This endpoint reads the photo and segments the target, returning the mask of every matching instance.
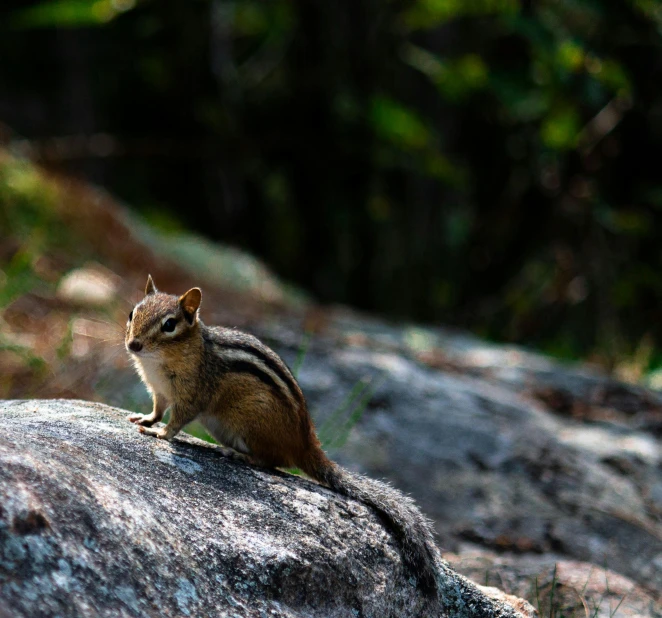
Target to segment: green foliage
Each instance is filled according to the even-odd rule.
[[[47,362],[40,356],[34,353],[30,347],[24,346],[14,343],[5,341],[1,333],[0,334],[0,353],[5,352],[13,353],[19,357],[28,369],[38,374],[44,374],[48,367]]]
[[[433,83],[444,98],[453,101],[459,101],[486,86],[488,82],[489,70],[484,60],[478,54],[470,53],[452,61],[444,61],[434,54],[417,46],[411,45],[406,48],[404,57],[408,64],[425,74]]]
[[[5,266],[0,283],[0,308],[7,306],[14,299],[38,287],[40,283],[39,277],[35,274],[33,266],[33,260],[31,254],[25,251],[20,251],[14,255],[10,262]]]
[[[15,12],[12,21],[12,25],[17,28],[79,27],[94,26],[100,26],[112,20],[122,13],[134,8],[136,0],[50,0]]]
[[[33,165],[24,160],[8,157],[0,161],[0,202],[2,206],[0,210],[0,227],[7,232],[23,241],[42,242],[42,238],[35,238],[35,233],[38,237],[55,226],[61,232],[62,225],[54,210],[53,205],[56,198],[54,191],[38,172]]]
[[[428,29],[437,27],[445,23],[462,17],[506,14],[511,15],[516,14],[520,9],[520,0],[418,0],[411,9],[407,10],[404,15],[404,20],[407,26],[413,29]]]
[[[379,136],[404,150],[415,150],[422,149],[429,145],[432,138],[429,131],[427,123],[418,117],[416,113],[397,102],[387,97],[375,97],[372,107],[371,117],[372,125]]]
[[[29,291],[44,285],[34,266],[45,251],[68,244],[70,235],[55,209],[56,194],[53,188],[40,174],[35,167],[26,161],[10,157],[0,158],[0,228],[13,242],[18,244],[9,255],[6,264],[0,264],[0,284],[0,308],[6,306],[15,298]]]
[[[241,283],[248,270],[244,261],[236,268],[194,239],[182,234],[178,223],[259,255],[280,274],[321,298],[419,320],[451,322],[497,340],[523,342],[571,358],[590,355],[611,365],[634,350],[645,335],[662,336],[653,308],[662,300],[661,272],[662,186],[655,162],[662,156],[662,92],[657,69],[662,48],[662,14],[658,0],[631,0],[613,5],[601,0],[412,0],[402,3],[359,0],[311,5],[288,0],[166,3],[126,0],[55,0],[15,3],[0,43],[2,54],[27,58],[19,70],[10,62],[0,68],[0,79],[17,95],[5,109],[23,109],[24,96],[36,103],[57,98],[63,84],[78,84],[58,104],[68,111],[47,131],[54,134],[101,131],[118,136],[147,136],[133,152],[128,140],[125,156],[94,161],[116,192],[133,204],[155,204],[147,214],[170,237],[162,244],[184,263],[212,278],[222,269]],[[38,223],[49,215],[37,199],[10,211],[12,227],[42,226],[22,250],[27,256],[38,253],[30,243],[50,242],[50,227]],[[33,116],[16,113],[17,130],[33,136]],[[14,171],[10,185],[29,192],[30,178]],[[24,29],[32,29],[29,50],[23,47]],[[55,45],[47,29],[60,29]],[[0,200],[8,185],[0,177]],[[175,216],[158,213],[167,206]]]
[[[577,111],[570,107],[565,107],[550,113],[543,122],[541,128],[541,139],[546,146],[552,149],[571,149],[577,146],[579,134],[579,119]]]

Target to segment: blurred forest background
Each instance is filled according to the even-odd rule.
[[[661,364],[657,343],[662,339],[662,4],[654,0],[392,0],[186,0],[4,0],[0,17],[0,112],[3,142],[15,153],[104,186],[164,230],[187,228],[254,253],[281,275],[325,302],[340,302],[400,318],[461,326],[491,339],[524,343],[561,357],[597,359],[609,367],[634,354],[644,371]]]

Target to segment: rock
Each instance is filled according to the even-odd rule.
[[[441,605],[425,598],[405,575],[396,544],[373,511],[306,480],[275,471],[254,468],[221,456],[220,449],[181,434],[172,444],[142,436],[125,418],[126,412],[98,404],[61,400],[0,402],[0,617],[15,618],[121,616],[256,616],[384,617],[388,616],[509,617],[533,615],[530,606],[520,603],[520,614],[499,599],[492,598],[440,562],[440,580],[444,593]]]
[[[554,553],[558,560],[590,562],[610,569],[649,589],[662,589],[662,492],[660,485],[662,446],[659,432],[641,426],[642,416],[655,414],[661,395],[638,386],[625,385],[586,367],[562,364],[524,350],[486,344],[470,336],[434,329],[402,327],[344,312],[328,321],[322,334],[313,337],[298,375],[317,425],[333,457],[354,470],[390,480],[397,488],[413,496],[426,514],[434,519],[442,548],[454,552],[467,543],[495,551],[535,554]],[[114,373],[105,365],[96,395],[105,401],[146,412],[150,407],[145,392],[130,368]],[[252,331],[266,340],[294,367],[301,350],[302,324],[281,320]],[[546,387],[571,393],[574,406],[594,410],[591,414],[575,415],[535,395]],[[348,409],[344,401],[361,380],[370,385],[364,411]],[[230,323],[209,304],[203,317],[208,324]],[[353,415],[355,424],[350,430],[342,425]]]
[[[553,616],[605,618],[662,618],[662,605],[661,601],[629,579],[612,571],[588,563],[558,559],[555,555],[539,556],[500,556],[488,551],[472,549],[463,551],[458,555],[449,554],[445,556],[454,568],[468,577],[478,580],[494,582],[512,594],[536,599],[536,604],[541,616]]]
[[[320,430],[361,379],[375,388],[344,443],[331,447],[332,456],[348,467],[375,477],[385,477],[401,490],[412,495],[426,513],[433,517],[442,547],[454,552],[467,541],[498,552],[554,553],[561,559],[590,562],[607,567],[650,589],[662,589],[662,517],[659,480],[662,467],[662,445],[658,434],[641,426],[639,412],[655,413],[661,396],[642,387],[625,385],[584,367],[566,366],[530,352],[484,344],[472,337],[422,329],[408,329],[346,314],[327,325],[327,335],[313,339],[298,377]],[[531,391],[538,386],[566,389],[587,406],[602,405],[620,413],[613,417],[574,416],[548,405]],[[262,332],[291,365],[297,357],[300,337],[296,329],[281,327]],[[434,359],[441,345],[449,364],[433,367],[420,356],[425,353]]]
[[[414,358],[434,367],[453,373],[478,377],[538,400],[556,414],[588,419],[626,422],[636,429],[652,429],[662,435],[662,393],[614,379],[595,367],[582,363],[562,363],[518,346],[489,343],[469,334],[442,328],[426,328],[409,325],[395,326],[345,310],[335,312],[329,322],[329,330],[334,332],[335,336],[347,339],[361,333],[367,345]]]
[[[61,300],[82,306],[95,308],[106,306],[115,299],[120,283],[119,277],[104,267],[98,264],[87,264],[86,266],[72,271],[63,277],[58,286],[57,295]]]

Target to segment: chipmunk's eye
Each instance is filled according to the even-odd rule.
[[[128,317],[128,321],[131,322],[132,320],[133,314],[133,310],[132,310],[129,315]]]
[[[177,320],[173,318],[170,318],[163,324],[161,330],[164,332],[173,332],[176,326],[177,322]]]

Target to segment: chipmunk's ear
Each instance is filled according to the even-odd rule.
[[[148,277],[145,290],[145,296],[153,294],[157,292],[157,289],[150,274]]]
[[[179,298],[179,303],[183,310],[188,323],[193,324],[197,316],[197,312],[200,306],[202,294],[200,288],[192,288]]]

